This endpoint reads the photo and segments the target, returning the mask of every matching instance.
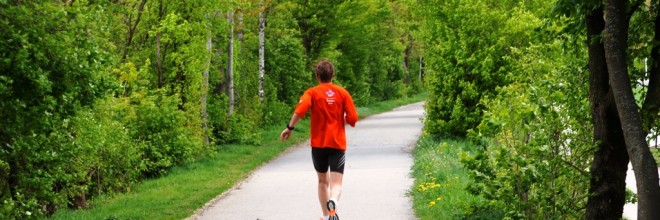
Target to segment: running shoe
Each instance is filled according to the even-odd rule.
[[[329,220],[339,220],[338,216],[335,210],[336,210],[336,205],[334,201],[333,200],[329,200],[327,203],[327,208],[329,212]]]

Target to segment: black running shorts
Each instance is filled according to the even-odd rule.
[[[320,148],[312,147],[312,157],[315,168],[317,172],[322,173],[326,173],[329,167],[331,172],[337,172],[343,174],[344,170],[345,158],[345,151],[337,149],[331,148]]]

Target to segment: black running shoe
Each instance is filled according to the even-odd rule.
[[[339,220],[338,216],[335,210],[336,209],[336,205],[334,201],[333,200],[329,200],[327,203],[327,208],[329,212],[329,220]]]

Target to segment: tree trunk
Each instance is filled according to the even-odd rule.
[[[412,49],[412,45],[411,41],[412,41],[409,36],[404,36],[404,38],[408,38],[406,40],[407,44],[405,49],[404,50],[403,58],[403,62],[402,66],[404,75],[403,81],[404,85],[408,85],[410,80],[409,68],[410,56]]]
[[[586,15],[587,37],[589,60],[589,98],[594,129],[594,141],[599,143],[590,168],[591,177],[590,182],[589,197],[586,210],[586,219],[601,220],[618,220],[622,215],[625,202],[625,179],[629,160],[621,127],[613,95],[610,88],[603,41],[595,41],[604,29],[605,25],[603,18],[603,7],[598,7]]]
[[[135,23],[131,23],[129,18],[128,24],[129,22],[129,28],[126,45],[123,51],[122,57],[122,61],[125,60],[129,49],[132,44],[132,40],[136,29],[141,19],[142,13],[144,9],[145,3],[146,5],[147,0],[142,0],[138,8],[137,17]]]
[[[219,66],[219,72],[222,73],[223,73],[222,80],[220,83],[217,83],[214,89],[214,94],[217,95],[221,94],[222,93],[226,93],[227,91],[227,76],[225,67]],[[223,47],[217,47],[217,54],[224,54]]]
[[[201,114],[204,138],[207,145],[211,143],[208,136],[208,124],[207,101],[207,96],[209,89],[209,71],[211,63],[211,60],[213,56],[212,51],[212,35],[211,30],[209,30],[206,45],[206,51],[209,57],[208,58],[205,70],[203,72],[202,90],[201,101]]]
[[[423,66],[423,61],[422,63],[423,59],[421,55],[419,58],[419,65],[418,78],[419,82],[422,82]]]
[[[158,88],[162,88],[163,84],[163,75],[162,66],[161,45],[161,34],[159,30],[156,35],[156,69],[158,76]],[[162,0],[159,0],[159,4],[158,15],[159,21],[161,21],[163,16],[163,7]]]
[[[266,21],[265,14],[265,8],[263,4],[263,0],[260,0],[260,7],[261,7],[259,15],[259,25],[258,23],[259,29],[259,91],[258,91],[260,102],[263,103],[265,98],[264,82],[265,66],[265,25]]]
[[[660,214],[660,187],[658,184],[658,170],[654,159],[651,154],[646,141],[646,134],[643,130],[642,125],[641,118],[633,95],[631,83],[627,70],[627,64],[626,55],[629,22],[626,11],[626,0],[605,0],[606,9],[605,14],[606,26],[604,39],[607,65],[614,97],[622,126],[628,153],[635,173],[638,193],[638,219],[643,220],[647,220],[656,219]]]
[[[243,18],[243,14],[242,10],[239,10],[237,14],[237,24],[235,29],[236,29],[238,39],[243,45],[244,43],[244,35]]]
[[[228,113],[231,116],[234,110],[234,104],[235,100],[234,95],[234,91],[233,68],[233,57],[234,37],[233,12],[229,11],[227,15],[227,19],[230,27],[228,49],[227,71],[229,104]]]

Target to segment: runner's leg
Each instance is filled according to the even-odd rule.
[[[317,148],[312,148],[312,158],[314,165],[316,172],[317,170],[318,182],[318,197],[321,208],[324,216],[328,216],[329,213],[326,207],[330,194],[329,188],[328,159],[328,154],[326,150]]]
[[[330,172],[330,182],[329,180],[330,188],[330,199],[334,199],[337,201],[339,200],[341,195],[342,187],[343,174],[338,172]]]
[[[342,189],[342,183],[345,164],[346,157],[345,156],[345,151],[340,150],[336,149],[329,149],[331,152],[328,159],[329,167],[330,171],[330,178],[329,182],[330,186],[330,199],[332,199],[336,202],[338,202]]]
[[[323,216],[328,216],[329,214],[326,205],[329,198],[330,193],[329,188],[329,183],[328,178],[329,176],[327,172],[323,173],[321,173],[317,172],[318,178],[318,197],[321,208],[323,212]]]

